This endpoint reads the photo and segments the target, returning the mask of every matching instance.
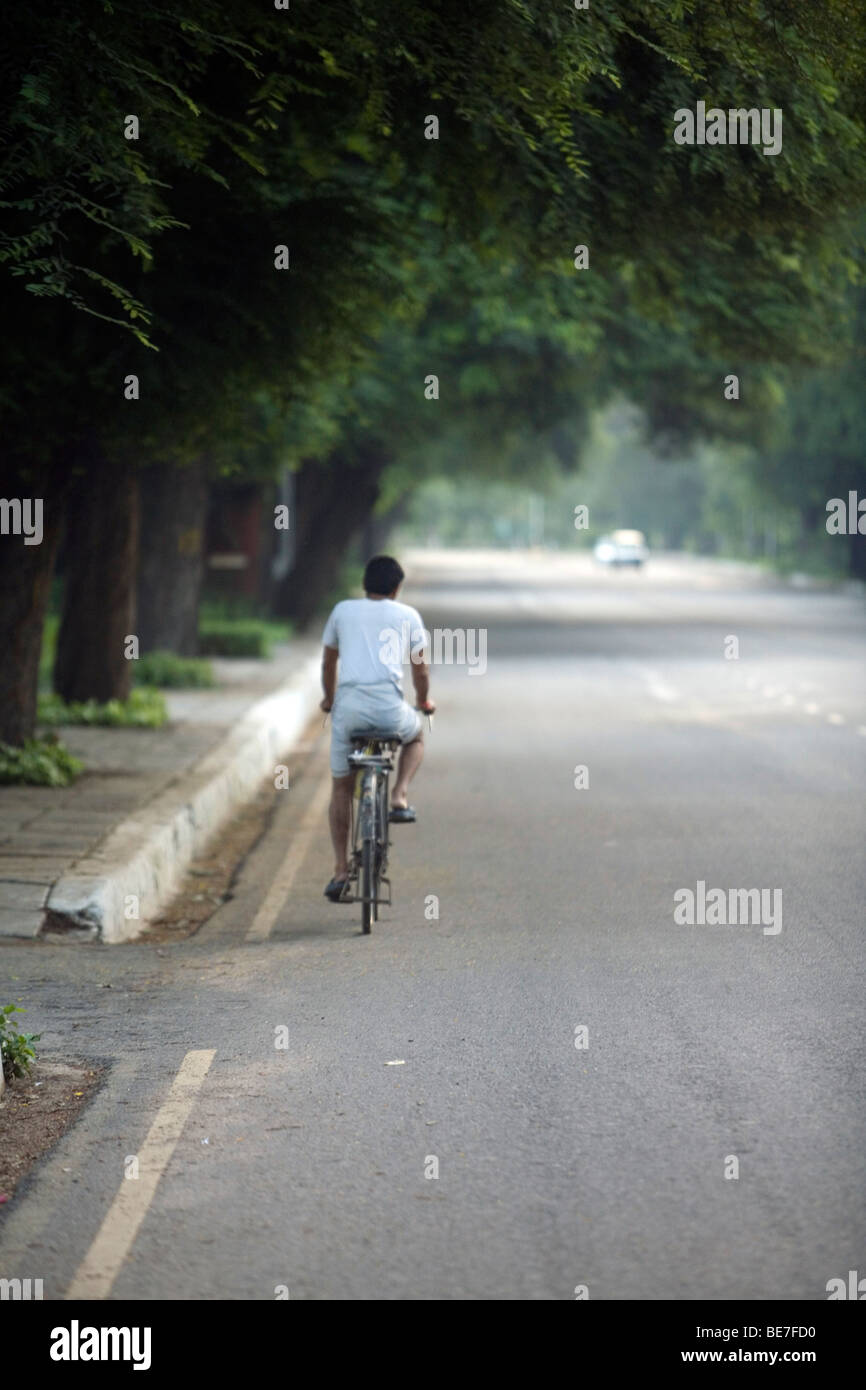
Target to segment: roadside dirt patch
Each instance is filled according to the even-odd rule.
[[[276,791],[269,781],[258,793],[220,832],[210,850],[192,862],[177,894],[159,917],[149,924],[137,939],[138,944],[145,942],[160,944],[179,940],[194,934],[222,903],[230,899],[232,886],[243,863],[266,830],[275,806]]]
[[[82,1109],[99,1083],[101,1069],[42,1061],[34,1064],[30,1076],[8,1080],[0,1105],[0,1218],[19,1182],[39,1158],[54,1146]]]

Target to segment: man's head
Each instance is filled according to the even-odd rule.
[[[369,560],[364,570],[363,585],[366,594],[382,597],[393,597],[405,577],[403,569],[393,557],[380,555]]]

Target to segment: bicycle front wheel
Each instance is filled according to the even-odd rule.
[[[362,930],[364,934],[370,934],[374,910],[374,901],[376,890],[374,867],[375,846],[372,838],[365,838],[362,847],[361,880],[362,912]]]

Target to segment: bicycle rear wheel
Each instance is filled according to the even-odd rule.
[[[362,918],[362,930],[364,934],[370,934],[375,907],[374,901],[377,888],[374,871],[374,861],[375,849],[373,840],[365,837],[362,847],[361,878]]]

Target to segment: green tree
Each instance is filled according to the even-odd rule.
[[[79,552],[60,664],[70,682],[79,666],[91,684],[124,682],[112,644],[130,620],[138,469],[214,457],[225,443],[240,447],[251,398],[259,391],[289,414],[317,396],[323,363],[336,384],[355,369],[362,399],[393,297],[413,283],[409,269],[424,208],[450,244],[464,243],[540,277],[569,273],[574,242],[591,246],[593,275],[607,289],[580,309],[619,342],[619,362],[605,346],[597,379],[627,376],[641,345],[640,322],[652,322],[706,362],[716,349],[813,361],[820,334],[793,333],[795,294],[808,292],[825,339],[832,312],[831,262],[859,199],[864,169],[862,79],[864,15],[844,0],[767,8],[756,0],[617,6],[587,15],[556,0],[401,5],[396,23],[393,0],[300,0],[287,12],[236,0],[181,0],[167,12],[151,0],[59,0],[51,9],[3,19],[0,191],[6,222],[0,253],[12,274],[0,284],[0,307],[23,328],[1,346],[12,387],[0,398],[12,491],[44,490],[50,535],[57,536],[71,486],[70,574],[77,541],[112,527],[114,565],[101,570]],[[28,559],[20,587],[10,546],[0,559],[0,613],[25,666],[0,686],[5,736],[24,737],[32,723],[38,630],[51,568],[51,545]],[[683,150],[672,142],[673,112],[703,98],[785,109],[786,152],[772,160],[753,149]],[[376,482],[362,416],[344,400],[338,468],[313,455],[340,490],[347,465]],[[483,385],[491,361],[465,362],[466,428],[501,409]],[[116,383],[147,356],[145,410],[120,410]],[[293,271],[277,294],[270,257],[277,242],[291,243]],[[419,315],[448,288],[435,279],[419,291]],[[131,113],[146,133],[133,143],[120,134]],[[101,590],[114,608],[84,622]],[[656,398],[671,407],[674,383],[656,381]],[[429,113],[441,122],[438,142],[423,139]],[[568,429],[541,396],[538,415]],[[776,280],[783,289],[762,300],[759,287]],[[649,388],[652,376],[645,361],[636,377]]]

